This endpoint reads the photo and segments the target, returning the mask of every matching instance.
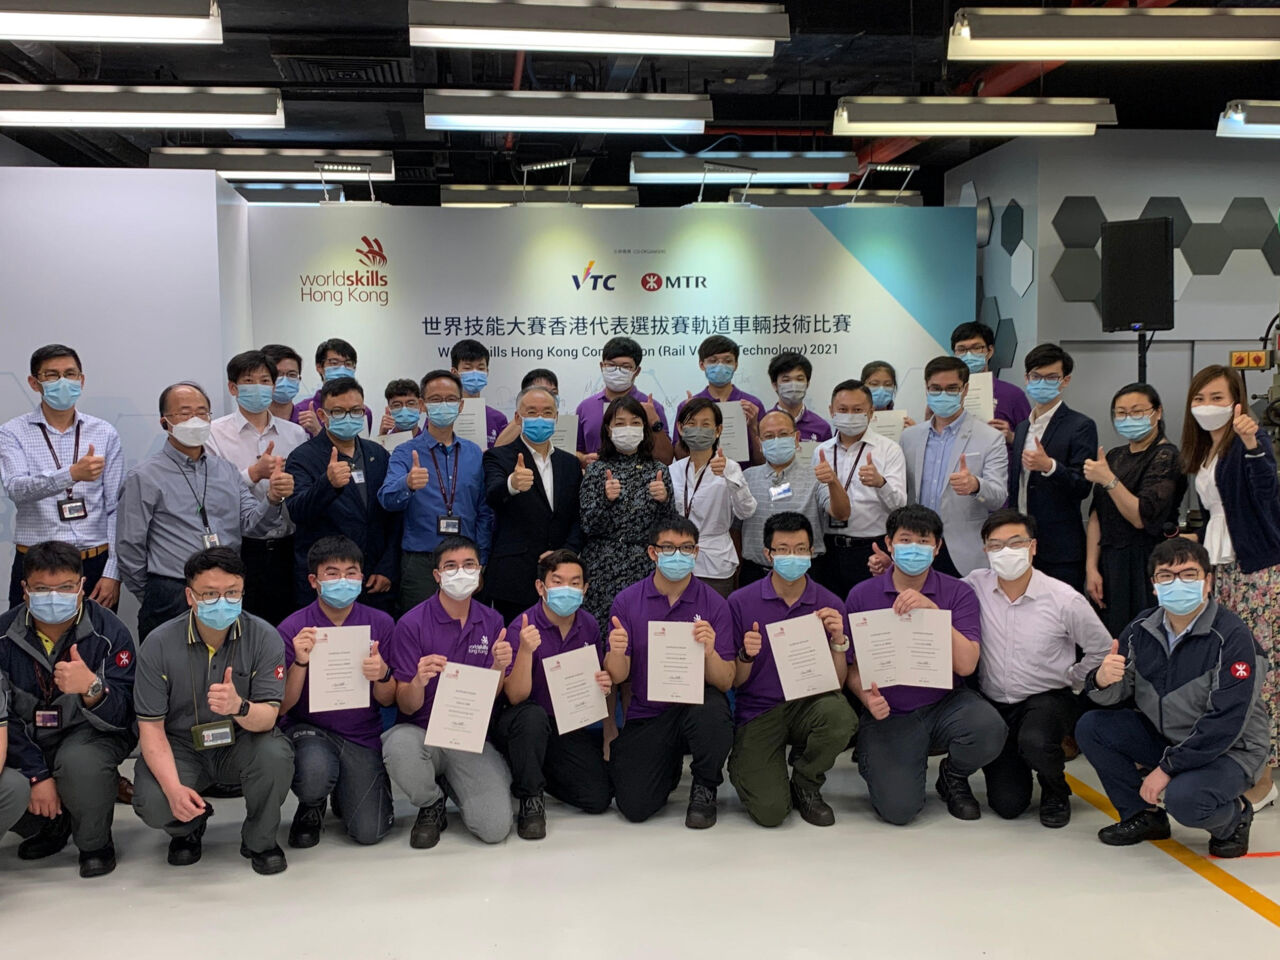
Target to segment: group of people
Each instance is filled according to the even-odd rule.
[[[286,869],[277,833],[286,794],[298,797],[287,845],[304,849],[320,842],[329,808],[355,843],[376,844],[393,828],[393,782],[418,810],[408,842],[429,849],[448,825],[446,797],[480,841],[546,836],[546,794],[580,810],[644,821],[666,805],[692,755],[686,827],[711,828],[725,771],[752,820],[775,827],[794,810],[811,825],[836,821],[822,790],[829,770],[850,746],[878,817],[908,824],[925,806],[929,756],[942,754],[935,790],[956,819],[981,816],[969,779],[981,769],[989,808],[1008,819],[1026,812],[1039,782],[1039,822],[1059,829],[1072,817],[1066,758],[1077,740],[1123,819],[1098,834],[1113,846],[1169,836],[1168,818],[1209,831],[1212,854],[1243,856],[1254,811],[1274,799],[1280,596],[1280,485],[1270,439],[1250,414],[1239,374],[1215,365],[1193,377],[1180,445],[1167,439],[1159,394],[1146,383],[1121,386],[1110,404],[1119,444],[1107,451],[1092,420],[1065,405],[1074,361],[1058,344],[1041,344],[1025,355],[1025,389],[995,378],[992,420],[965,411],[970,377],[988,371],[995,339],[986,325],[965,322],[952,333],[952,352],[924,365],[928,418],[890,417],[899,384],[892,364],[876,360],[834,387],[825,411],[809,394],[814,367],[802,353],[780,353],[768,365],[772,405],[735,387],[740,348],[727,336],[708,337],[698,351],[706,385],[668,414],[635,386],[645,354],[630,338],[608,340],[599,358],[603,389],[578,404],[576,450],[555,447],[560,382],[549,368],[526,373],[511,419],[488,407],[486,450],[454,433],[460,411],[487,388],[490,353],[473,339],[454,345],[450,366],[387,384],[379,417],[358,380],[356,348],[331,338],[314,351],[319,390],[299,401],[302,356],[278,343],[235,355],[226,367],[235,412],[213,420],[211,396],[196,382],[172,383],[158,397],[164,447],[127,470],[115,429],[78,408],[86,373],[74,348],[52,343],[31,355],[35,409],[0,426],[0,479],[17,509],[9,611],[0,617],[0,831],[17,830],[21,859],[47,858],[74,840],[85,878],[114,870],[113,809],[118,799],[170,837],[169,864],[194,864],[217,796],[244,795],[241,854],[263,875]],[[952,687],[879,686],[860,669],[850,635],[861,614],[948,610]],[[499,672],[487,739],[479,753],[425,743],[440,677],[451,663]],[[313,711],[307,672],[319,635],[335,625],[368,628],[368,707]],[[595,651],[610,714],[598,725],[560,731],[543,661],[584,647]],[[813,615],[827,638],[836,689],[788,700],[770,640],[782,622]],[[660,622],[690,623],[705,682],[700,703],[664,702],[650,684],[650,630]],[[749,459],[725,457],[723,403],[742,406]],[[140,602],[136,635],[115,615],[122,583]],[[1189,480],[1199,500],[1198,524],[1179,519]],[[118,773],[137,746],[133,783]],[[899,440],[880,424],[906,421]]]

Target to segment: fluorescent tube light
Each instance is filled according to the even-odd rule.
[[[1280,138],[1280,101],[1239,100],[1230,102],[1220,117],[1217,128],[1217,136],[1239,138]]]
[[[283,128],[285,123],[280,90],[261,88],[126,87],[89,85],[40,85],[0,84],[0,125],[62,127],[171,128]]]
[[[511,185],[456,184],[440,186],[440,206],[455,207],[488,208],[535,205],[574,205],[586,208],[631,208],[638,205],[638,192],[634,187],[618,186],[533,186]]]
[[[0,39],[35,41],[109,43],[173,43],[218,44],[222,42],[222,25],[217,3],[209,0],[0,0]]]
[[[636,184],[744,184],[798,184],[846,182],[858,171],[860,164],[856,154],[836,152],[789,153],[785,152],[731,152],[710,151],[692,155],[670,152],[636,152],[631,155],[630,182]]]
[[[1094,135],[1097,124],[1115,124],[1115,108],[1108,100],[1067,98],[889,97],[846,97],[839,101],[833,125],[833,134],[840,136],[953,136],[988,137]]]
[[[574,93],[534,91],[429,90],[424,93],[425,124],[427,129],[465,131],[524,132],[575,132],[701,134],[711,117],[711,101],[707,95],[670,94]]]
[[[391,181],[395,179],[393,153],[382,151],[283,149],[177,147],[163,147],[150,150],[149,166],[154,168],[214,170],[229,181],[323,181],[327,182],[352,181]]]
[[[856,197],[856,207],[891,206],[923,206],[923,199],[918,191],[836,189],[832,190],[792,188],[788,189],[769,188],[757,189],[753,187],[748,191],[735,187],[730,190],[730,201],[741,201],[745,194],[749,202],[760,207],[820,207],[849,205]]]

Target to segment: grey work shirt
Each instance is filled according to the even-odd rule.
[[[204,452],[194,461],[167,442],[162,450],[127,472],[119,496],[116,549],[121,578],[130,591],[141,598],[149,575],[182,579],[187,558],[204,548],[205,524],[199,511],[203,501],[209,529],[218,536],[218,544],[238,551],[243,536],[262,536],[282,522],[282,507],[257,498],[233,463]]]
[[[244,613],[229,629],[221,648],[212,653],[199,634],[192,612],[185,617],[175,618],[156,628],[139,649],[134,689],[136,714],[141,722],[163,720],[167,736],[190,742],[192,726],[227,719],[210,711],[207,691],[212,684],[222,682],[228,665],[232,668],[233,683],[239,696],[255,703],[270,703],[279,707],[285,690],[284,644],[278,631],[263,620]]]
[[[766,568],[772,565],[763,552],[763,532],[766,521],[773,515],[783,512],[799,512],[809,520],[815,533],[815,542],[812,546],[813,557],[825,554],[825,544],[820,535],[822,520],[825,513],[818,499],[819,486],[813,468],[807,463],[802,463],[799,453],[783,470],[767,464],[750,467],[743,472],[745,483],[758,504],[755,514],[742,521],[742,557]],[[783,488],[779,497],[774,494],[785,485],[789,485],[789,493]]]

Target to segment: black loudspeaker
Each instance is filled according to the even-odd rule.
[[[1103,330],[1107,332],[1132,332],[1173,330],[1174,323],[1172,219],[1165,217],[1125,221],[1105,222],[1101,229],[1101,294],[1100,305]]]

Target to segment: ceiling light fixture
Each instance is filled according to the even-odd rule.
[[[161,147],[150,150],[149,166],[153,168],[213,170],[229,181],[376,181],[391,181],[395,179],[393,153],[386,151],[283,149],[181,147]]]
[[[1234,138],[1264,138],[1273,139],[1280,138],[1280,101],[1237,100],[1228,103],[1218,122],[1216,136]]]
[[[640,133],[701,134],[712,117],[710,99],[707,95],[523,91],[457,90],[427,90],[424,95],[425,124],[427,129],[462,131]]]
[[[557,186],[526,186],[518,184],[491,185],[475,184],[455,185],[440,186],[441,206],[454,207],[489,208],[554,204],[562,207],[567,204],[590,208],[632,208],[638,205],[638,192],[634,187],[618,186],[580,186],[573,188],[571,199],[566,199],[565,188]]]
[[[210,0],[0,0],[0,39],[35,41],[109,43],[172,43],[217,44],[222,43],[222,23],[217,3]]]
[[[857,173],[860,163],[855,154],[838,152],[789,153],[785,152],[736,152],[708,151],[697,154],[684,154],[676,152],[636,152],[631,155],[630,182],[634,184],[686,184],[701,183],[738,185],[750,181],[754,184],[786,184],[845,183]],[[708,163],[714,165],[715,169],[708,169]]]
[[[0,84],[0,125],[62,127],[165,128],[283,128],[285,123],[280,90],[261,88],[126,87],[117,86]]]
[[[971,97],[846,97],[839,100],[833,124],[833,134],[839,136],[959,136],[982,137],[1045,136],[1086,136],[1095,134],[1098,124],[1116,124],[1115,108],[1108,100],[1099,99],[1061,98]]]
[[[922,195],[917,191],[836,189],[828,190],[807,188],[763,188],[750,190],[751,202],[760,207],[820,207],[849,205],[857,196],[857,207],[889,206],[923,206]],[[745,198],[745,191],[736,187],[730,190],[730,201],[739,201]]]

